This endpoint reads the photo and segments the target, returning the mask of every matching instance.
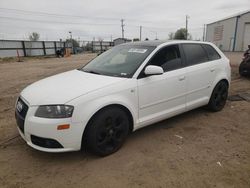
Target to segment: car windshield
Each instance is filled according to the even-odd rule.
[[[96,74],[98,74],[110,76],[122,77],[131,78],[141,64],[146,58],[155,48],[156,47],[150,46],[146,46],[126,45],[122,45],[114,47],[113,48],[105,52],[94,59],[82,68],[80,70],[91,73]]]

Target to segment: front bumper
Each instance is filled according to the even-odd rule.
[[[18,127],[18,130],[21,136],[26,142],[30,146],[35,149],[46,152],[61,152],[76,151],[81,149],[82,136],[83,132],[83,127],[82,123],[72,122],[71,118],[55,119],[51,119],[35,117],[34,115],[38,107],[36,106],[29,106],[27,102],[23,100],[29,107],[25,118],[23,128]],[[57,130],[58,125],[62,125],[65,124],[70,124],[70,128],[62,130]]]

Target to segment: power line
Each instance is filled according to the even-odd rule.
[[[117,18],[105,17],[98,17],[94,16],[92,17],[76,15],[66,14],[58,14],[45,12],[37,11],[24,10],[18,9],[4,8],[0,8],[0,10],[2,10],[13,11],[17,13],[26,14],[30,15],[31,14],[40,15],[45,16],[43,15],[49,16],[60,17],[64,17],[68,18],[70,17],[74,18],[89,19],[94,19],[105,20],[109,20],[118,21],[118,19]],[[130,21],[137,22],[152,23],[156,23],[152,21],[133,19],[127,18],[125,19]]]
[[[78,24],[93,25],[103,25],[105,26],[110,25],[114,26],[118,24],[104,23],[95,23],[79,22],[71,22],[59,21],[43,20],[38,19],[40,20],[38,20],[26,18],[20,18],[4,16],[0,16],[0,18],[1,18],[17,21],[17,20],[21,21],[36,22],[36,23],[41,22],[46,23],[61,24],[73,24],[73,25],[75,24],[80,25]]]
[[[32,11],[17,9],[4,8],[0,8],[0,10],[16,11],[17,12],[25,14],[31,14],[51,16],[60,17],[71,17],[78,18],[93,19],[111,20],[117,20],[115,21],[119,20],[115,18],[111,18],[95,17],[91,17],[76,15],[58,14],[52,13],[51,13],[36,11]]]

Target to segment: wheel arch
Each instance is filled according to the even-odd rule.
[[[88,128],[90,124],[98,113],[108,108],[113,108],[117,107],[121,109],[125,112],[129,119],[129,132],[132,132],[134,129],[134,118],[131,112],[131,111],[125,106],[121,104],[116,103],[112,104],[109,104],[105,106],[102,107],[95,112],[89,119],[84,129],[82,136],[82,146],[84,143],[85,139],[86,135],[85,137]]]
[[[220,81],[221,83],[221,81],[226,83],[229,88],[229,81],[225,78],[224,78],[220,80],[214,85],[217,85]]]
[[[209,95],[209,101],[211,97],[214,90],[214,89],[218,83],[222,81],[226,83],[229,89],[230,85],[230,80],[229,82],[228,78],[224,77],[222,77],[215,79],[215,80],[211,88]]]

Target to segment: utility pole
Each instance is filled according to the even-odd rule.
[[[71,42],[72,40],[72,31],[69,31]]]
[[[140,40],[141,42],[142,34],[142,26],[140,26]]]
[[[190,18],[187,14],[186,16],[186,40],[188,40],[188,19]]]
[[[122,39],[124,39],[124,25],[125,27],[124,23],[124,19],[121,19],[121,23],[122,33]]]
[[[70,41],[72,46],[72,50],[74,54],[74,47],[72,37],[72,31],[69,31],[70,37]]]
[[[206,34],[206,24],[204,24],[203,31],[203,41],[207,40],[206,39],[205,32]]]

